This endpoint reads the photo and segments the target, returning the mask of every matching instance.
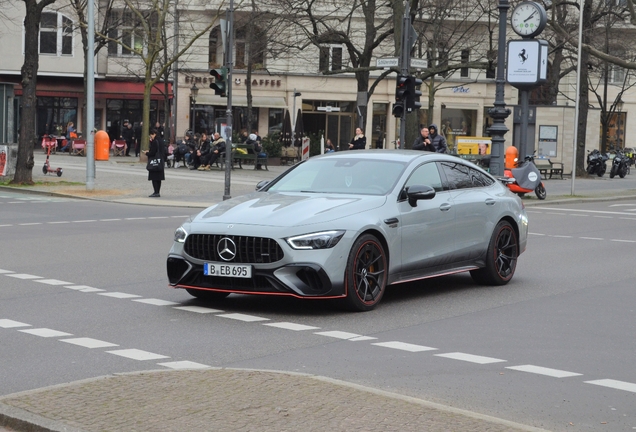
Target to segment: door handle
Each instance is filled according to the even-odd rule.
[[[485,200],[485,204],[491,206],[495,204],[496,204],[496,200],[492,198],[489,198]]]
[[[439,209],[442,211],[449,211],[451,207],[451,204],[448,203],[444,203],[440,205]]]

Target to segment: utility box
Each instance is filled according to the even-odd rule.
[[[14,99],[14,83],[0,83],[0,177],[10,176],[14,174],[17,160],[17,145],[14,134],[15,124]]]

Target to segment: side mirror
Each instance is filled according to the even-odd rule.
[[[263,188],[269,184],[270,182],[270,180],[263,180],[259,182],[258,182],[255,189],[257,191]]]
[[[409,204],[413,207],[417,207],[417,200],[429,200],[435,197],[436,194],[435,189],[429,186],[421,185],[414,185],[409,187],[408,187],[406,192],[407,194]]]

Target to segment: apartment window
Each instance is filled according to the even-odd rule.
[[[470,59],[470,50],[461,50],[461,63],[464,65],[468,63]],[[460,70],[460,76],[465,78],[469,77],[470,73],[470,71],[468,67],[462,67]]]
[[[614,84],[618,84],[622,85],[624,83],[625,79],[625,69],[616,65],[609,65],[609,82]]]
[[[253,70],[264,69],[265,55],[267,44],[267,35],[265,31],[252,23],[237,29],[234,48],[235,52],[234,57],[234,66],[238,69],[246,69],[251,55],[251,62]]]
[[[331,45],[320,47],[319,61],[319,72],[338,71],[342,69],[343,60],[342,56],[343,54],[343,50],[341,45]]]
[[[143,27],[139,17],[131,11],[125,10],[113,10],[109,16],[109,28],[108,35],[111,39],[108,43],[108,54],[114,56],[126,56],[135,55],[135,52],[142,52],[145,45]],[[156,29],[158,25],[157,14],[146,13],[143,19],[147,21],[151,29]]]
[[[48,54],[60,56],[73,54],[73,21],[60,13],[50,12],[43,12],[41,16],[39,40],[39,54]]]

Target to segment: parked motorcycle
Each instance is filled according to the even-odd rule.
[[[511,191],[522,197],[527,193],[530,193],[534,191],[538,199],[543,200],[547,197],[547,192],[543,183],[541,180],[541,175],[534,163],[534,155],[527,155],[522,162],[517,161],[517,168],[507,169],[504,170],[504,176],[512,179],[515,181],[506,183]]]
[[[587,167],[586,172],[590,175],[596,174],[598,177],[602,177],[606,171],[606,161],[610,158],[605,154],[601,153],[597,148],[588,153],[587,160]]]
[[[615,155],[612,161],[612,167],[609,174],[610,178],[614,178],[618,174],[620,178],[624,178],[628,172],[629,168],[630,162],[626,155],[620,150],[618,150]]]

